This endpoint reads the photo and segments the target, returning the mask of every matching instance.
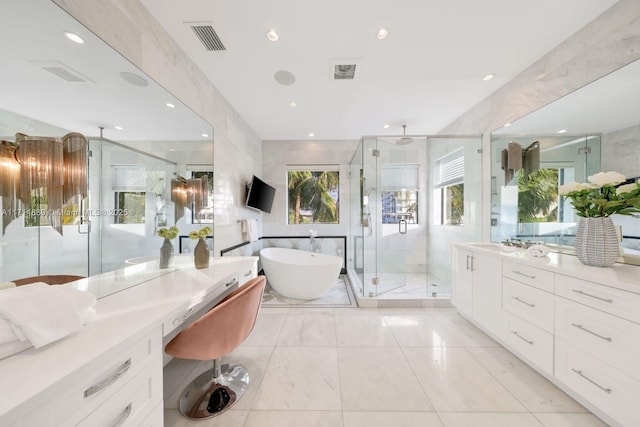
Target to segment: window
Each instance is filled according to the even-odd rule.
[[[463,149],[459,149],[436,161],[436,175],[434,193],[434,223],[444,225],[464,225],[464,153]]]
[[[381,176],[381,187],[382,185],[381,198],[382,224],[397,224],[401,221],[405,221],[409,224],[418,224],[418,203],[419,181],[419,164],[399,164],[395,163],[382,165]]]
[[[51,225],[50,219],[47,212],[48,206],[48,202],[46,189],[40,190],[34,189],[30,198],[30,205],[24,211],[24,226],[29,227],[46,226]],[[72,201],[63,205],[61,210],[62,220],[62,225],[72,225],[77,224],[80,219],[80,203]],[[87,199],[84,199],[85,204]],[[57,213],[51,212],[55,215]]]
[[[310,167],[302,166],[296,166],[290,167],[287,176],[288,200],[288,224],[339,224],[339,171],[338,166],[321,166],[315,165]]]

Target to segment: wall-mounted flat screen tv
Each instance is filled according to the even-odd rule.
[[[263,181],[255,176],[253,176],[251,182],[247,184],[247,191],[246,206],[252,208],[260,210],[267,213],[271,212],[272,205],[275,193],[275,188],[267,184]]]

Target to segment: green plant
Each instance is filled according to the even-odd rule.
[[[211,234],[213,232],[212,231],[211,227],[207,226],[206,226],[196,231],[191,231],[188,236],[192,239],[196,239],[203,238]]]
[[[580,217],[607,217],[614,214],[629,215],[640,213],[640,182],[619,185],[627,180],[623,175],[617,172],[601,172],[587,178],[590,183],[581,183],[573,182],[559,187],[559,194],[571,199],[571,203]]]
[[[157,230],[157,235],[164,238],[171,240],[176,238],[178,235],[179,231],[178,227],[174,226],[173,226],[169,228],[161,228]]]

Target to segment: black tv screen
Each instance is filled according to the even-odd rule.
[[[246,206],[263,211],[270,214],[275,193],[275,188],[267,184],[255,176],[253,176],[252,180],[247,189],[247,193]]]

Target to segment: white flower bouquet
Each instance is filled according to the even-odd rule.
[[[582,183],[572,182],[559,187],[558,192],[561,196],[569,198],[578,216],[587,218],[592,217],[607,217],[614,214],[627,215],[632,215],[640,213],[640,182],[631,183],[622,185],[628,179],[623,175],[617,172],[601,172],[588,177],[589,183]]]

